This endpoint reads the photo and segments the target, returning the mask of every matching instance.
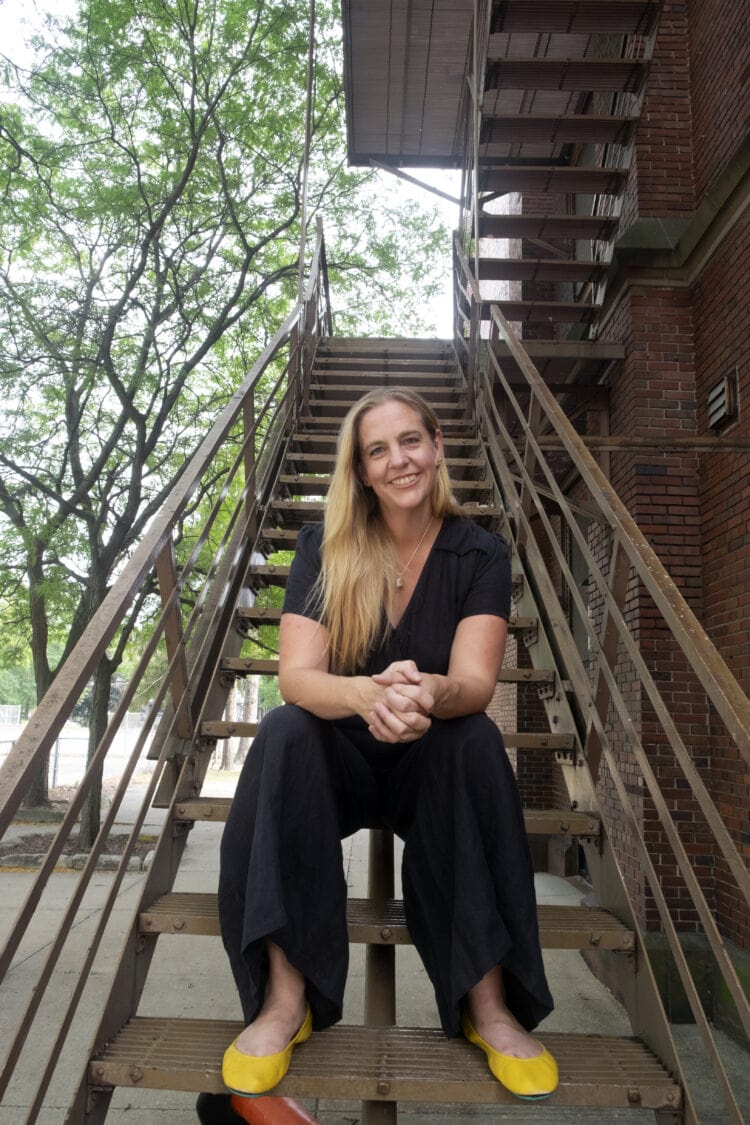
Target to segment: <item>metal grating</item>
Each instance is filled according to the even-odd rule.
[[[651,32],[658,17],[660,4],[653,0],[535,0],[534,4],[526,0],[500,0],[495,6],[493,32],[524,32],[535,31],[560,34],[589,33],[594,30],[599,34],[617,33],[646,35]]]
[[[523,58],[507,57],[507,46],[503,39],[493,36],[490,40],[488,55],[487,90],[512,89],[566,91],[590,91],[620,93],[638,93],[648,76],[648,64],[642,61],[627,59],[562,58],[538,57]]]
[[[439,1029],[395,1028],[367,1028],[340,1025],[317,1033],[294,1051],[290,1072],[274,1090],[276,1095],[417,1102],[491,1104],[518,1104],[515,1098],[493,1079],[480,1052],[462,1039],[447,1040]],[[132,1019],[89,1066],[90,1081],[95,1085],[115,1085],[188,1091],[223,1092],[220,1064],[224,1049],[243,1029],[240,1022],[201,1020],[174,1020],[144,1017]],[[558,1060],[561,1085],[547,1104],[561,1106],[678,1109],[682,1093],[652,1053],[636,1038],[552,1034],[544,1035],[545,1044]]]

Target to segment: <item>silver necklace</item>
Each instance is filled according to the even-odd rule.
[[[397,575],[395,581],[395,588],[401,590],[404,585],[403,575],[407,572],[423,543],[429,530],[434,522],[434,516],[432,516],[423,533],[417,545],[410,558]]]

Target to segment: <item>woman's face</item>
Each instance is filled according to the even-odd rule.
[[[359,432],[360,475],[363,483],[373,489],[384,513],[425,510],[425,515],[430,509],[430,501],[439,459],[442,454],[442,436],[438,430],[434,439],[429,436],[419,413],[404,403],[394,399],[372,408],[360,419]]]

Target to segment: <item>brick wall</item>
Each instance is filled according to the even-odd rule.
[[[690,47],[687,0],[665,0],[649,79],[637,135],[627,194],[623,209],[622,228],[626,228],[640,217],[671,218],[689,216],[696,205],[693,168],[690,75]]]
[[[745,691],[750,693],[750,462],[747,454],[708,454],[701,458],[700,487],[704,573],[704,626]],[[709,264],[693,292],[695,310],[698,420],[700,433],[707,431],[706,399],[710,387],[729,370],[737,369],[740,413],[739,420],[722,432],[728,437],[750,437],[750,219],[743,219]],[[711,713],[711,787],[722,818],[747,862],[750,858],[750,771],[728,738],[719,717]],[[716,861],[716,901],[720,924],[729,938],[750,947],[750,918],[722,861]]]
[[[748,33],[749,12],[747,3],[742,0],[691,0],[689,7],[690,82],[696,195],[698,199],[709,189],[719,173],[745,139],[750,111],[750,37]]]
[[[626,344],[626,360],[613,385],[610,404],[611,432],[628,436],[691,436],[697,433],[695,337],[693,297],[686,289],[631,286],[609,330]],[[613,484],[691,607],[699,616],[703,613],[701,500],[698,455],[656,451],[652,454],[613,453],[610,461]],[[640,650],[696,766],[707,772],[708,715],[705,697],[645,589],[632,580],[625,612],[639,641]],[[709,900],[713,904],[715,888],[711,839],[648,698],[629,662],[621,658],[620,685],[631,709],[650,766],[658,780],[663,797],[680,826],[681,837]],[[642,771],[621,731],[614,734],[615,750],[628,793],[640,814],[648,850],[682,929],[693,928],[697,919],[643,781]],[[649,925],[658,926],[658,916],[634,848],[618,823],[613,833],[618,852],[626,847],[629,884],[643,918]],[[601,782],[603,804],[618,822],[617,795],[605,772]]]

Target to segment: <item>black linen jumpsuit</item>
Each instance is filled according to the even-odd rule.
[[[495,964],[503,967],[508,1007],[529,1031],[553,1009],[539,947],[532,865],[517,788],[498,728],[484,713],[433,722],[418,741],[396,746],[376,741],[358,716],[335,722],[321,720],[297,706],[282,706],[264,717],[244,766],[222,841],[219,904],[222,933],[247,1023],[254,1019],[262,1002],[267,969],[265,938],[273,940],[303,975],[317,1030],[340,1020],[348,961],[346,895],[341,840],[360,828],[386,824],[404,840],[402,878],[406,923],[433,985],[442,1026],[448,1036],[459,1034],[461,998]],[[477,613],[510,616],[510,571],[506,541],[463,518],[445,519],[398,627],[384,630],[360,672],[371,676],[396,660],[413,659],[421,671],[445,674],[458,621]],[[309,593],[319,571],[322,525],[309,525],[300,532],[283,611],[312,616]]]

